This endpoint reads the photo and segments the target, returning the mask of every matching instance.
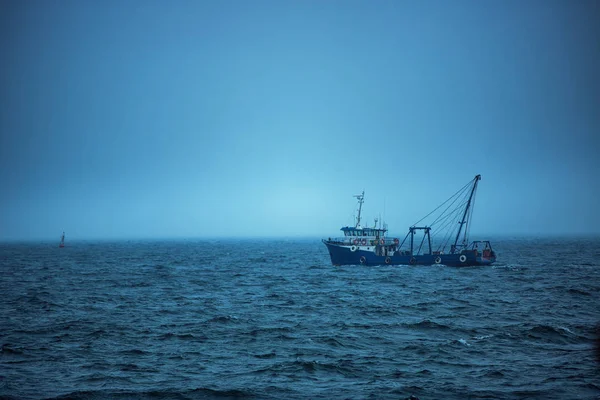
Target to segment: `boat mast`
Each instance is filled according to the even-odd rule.
[[[361,194],[353,196],[357,198],[359,202],[358,217],[357,216],[356,228],[360,227],[362,205],[364,201],[364,189]]]
[[[473,187],[470,194],[465,210],[463,214],[462,221],[458,224],[460,224],[458,232],[453,246],[452,247],[453,251],[451,252],[454,253],[458,241],[464,224],[465,224],[468,212],[469,209],[472,201],[473,196],[477,186],[478,181],[481,179],[481,175],[477,175],[474,179]]]

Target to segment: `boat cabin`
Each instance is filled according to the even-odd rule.
[[[349,237],[370,237],[378,239],[384,237],[387,229],[372,228],[352,227],[343,227],[340,229],[344,232],[344,236]]]

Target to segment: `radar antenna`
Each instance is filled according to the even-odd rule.
[[[359,204],[357,220],[355,228],[360,228],[361,215],[362,205],[364,202],[364,189],[360,195],[355,195],[352,197],[356,197],[358,200]]]

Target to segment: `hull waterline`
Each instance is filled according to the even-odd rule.
[[[363,249],[359,246],[345,246],[333,243],[323,240],[329,252],[332,264],[337,266],[346,265],[364,265],[368,266],[387,265],[441,265],[461,267],[472,266],[483,266],[490,265],[495,261],[495,257],[483,257],[481,252],[467,251],[461,254],[432,254],[416,255],[404,254],[404,252],[399,252],[389,255],[379,255],[370,247]]]

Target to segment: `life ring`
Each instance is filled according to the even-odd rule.
[[[466,263],[467,258],[464,254],[459,257],[460,262],[464,263],[465,261]]]
[[[350,247],[350,251],[353,252],[355,252],[357,249],[357,247],[353,245],[353,246]]]
[[[383,245],[385,244],[385,239],[382,238],[380,241],[380,244]]]
[[[354,239],[353,242],[354,245],[356,245],[360,242],[359,241],[358,239]]]
[[[411,257],[409,261],[410,264],[413,265],[417,262],[416,261],[415,257]]]
[[[395,245],[398,245],[399,243],[399,239],[397,238],[396,237],[393,241]]]
[[[386,264],[390,264],[391,260],[390,257],[386,257],[385,262]]]
[[[440,264],[441,262],[441,257],[437,256],[439,257],[436,257],[435,262],[436,264]]]
[[[363,256],[360,257],[360,262],[361,264],[365,264],[366,260],[367,259]]]
[[[361,243],[362,245],[366,245],[367,242],[366,239],[362,239]]]

